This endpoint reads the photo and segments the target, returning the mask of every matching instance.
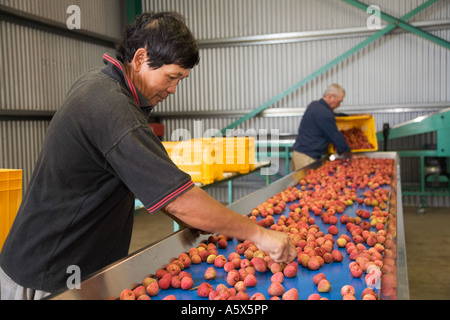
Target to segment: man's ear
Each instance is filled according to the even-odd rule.
[[[144,48],[139,48],[135,53],[135,54],[133,58],[132,63],[136,72],[138,72],[140,71],[142,67],[146,65],[148,60],[147,50]]]

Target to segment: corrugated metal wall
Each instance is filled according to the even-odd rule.
[[[181,84],[176,95],[171,97],[156,110],[167,129],[165,139],[170,139],[173,130],[183,128],[194,133],[194,121],[201,121],[204,129],[222,129],[249,111],[260,106],[361,42],[373,33],[368,32],[366,22],[370,15],[339,0],[169,0],[143,0],[143,9],[156,11],[173,10],[183,13],[201,48],[201,63],[191,73],[191,77]],[[281,134],[295,134],[305,108],[313,100],[320,98],[326,86],[335,81],[347,88],[347,96],[340,111],[350,113],[371,112],[375,116],[377,130],[381,130],[385,122],[392,126],[442,109],[450,106],[450,54],[449,50],[413,34],[400,30],[395,30],[356,53],[278,102],[267,112],[247,121],[240,126],[243,130],[268,128],[278,129]],[[408,21],[443,39],[450,40],[450,1],[439,1]],[[399,18],[426,1],[424,0],[398,0],[364,1],[364,3],[378,5],[382,11]],[[417,161],[402,159],[402,175],[407,183],[419,181],[419,169]],[[436,137],[432,134],[416,139],[404,139],[400,144],[404,148],[416,147],[419,141],[428,141],[432,144]],[[289,35],[296,33],[303,34],[291,41],[251,42],[265,36],[284,40],[283,33]],[[449,198],[441,198],[428,201],[427,205],[450,205]],[[222,200],[227,199],[225,190],[213,190],[212,194]],[[405,204],[418,204],[418,197],[408,197]],[[242,196],[246,191],[235,190],[235,197]]]
[[[0,168],[19,168],[24,170],[23,178],[25,190],[31,176],[52,113],[58,109],[67,91],[75,79],[89,69],[101,66],[103,53],[115,54],[112,46],[104,46],[102,38],[120,38],[124,17],[122,0],[0,0],[0,111],[3,115],[7,111],[15,115],[11,117],[0,117]],[[71,14],[66,13],[69,5],[76,5],[80,8],[81,30],[95,36],[86,40],[84,36],[79,36],[76,29],[72,32],[62,30]],[[96,41],[95,37],[101,40]]]

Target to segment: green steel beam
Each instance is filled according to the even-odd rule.
[[[297,90],[304,85],[328,70],[329,69],[346,59],[364,47],[375,41],[397,27],[396,23],[392,23],[374,34],[351,49],[341,55],[316,71],[302,80],[265,103],[224,128],[221,132],[224,134],[229,130],[233,129],[244,122],[260,113],[285,97]],[[438,0],[429,0],[418,7],[411,11],[401,18],[401,20],[405,20],[409,19],[431,5]]]
[[[135,20],[136,16],[137,16],[142,13],[142,1],[140,0],[126,0],[126,12],[127,24],[132,24]]]
[[[431,41],[448,49],[450,49],[450,42],[443,39],[425,31],[411,25],[405,22],[403,17],[398,19],[383,12],[380,12],[380,18],[386,21],[412,33]],[[356,0],[341,0],[362,10],[367,11],[368,5],[360,2]],[[438,0],[432,0],[433,3]]]

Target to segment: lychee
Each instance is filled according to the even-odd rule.
[[[256,286],[257,282],[257,279],[253,274],[249,274],[245,277],[244,282],[247,287],[252,287]]]
[[[266,272],[267,268],[267,263],[262,259],[258,257],[255,257],[251,259],[251,264],[255,269],[255,270],[260,272],[262,273]]]
[[[282,284],[278,282],[272,282],[268,289],[268,291],[269,295],[274,296],[281,296],[284,294],[285,290]]]
[[[125,289],[121,292],[120,296],[120,300],[135,300],[136,298],[134,292],[130,289]]]
[[[174,288],[180,288],[181,286],[181,282],[182,278],[178,275],[177,276],[173,276],[171,279],[171,287]]]
[[[297,270],[296,266],[290,264],[286,266],[283,271],[284,276],[288,278],[292,278],[296,276],[297,272]],[[295,264],[297,264],[296,262]]]
[[[246,291],[246,287],[247,287],[245,283],[243,282],[245,281],[238,281],[234,286],[234,287],[237,292],[242,291]]]
[[[338,228],[334,225],[331,225],[328,229],[328,233],[332,235],[337,235],[339,232]]]
[[[316,275],[313,278],[313,283],[316,285],[318,285],[321,280],[326,279],[326,277],[324,273],[320,273]]]
[[[183,290],[187,290],[192,288],[194,284],[193,279],[190,277],[183,277],[181,280],[181,287]]]
[[[283,283],[284,278],[284,274],[280,271],[272,275],[271,280],[271,282],[276,282]]]
[[[344,296],[347,294],[355,295],[355,288],[353,286],[349,285],[344,285],[341,289],[341,295]]]
[[[337,262],[341,262],[343,260],[343,256],[341,252],[337,249],[334,249],[331,253],[333,257],[333,260]]]
[[[191,263],[194,264],[200,264],[202,261],[202,259],[200,255],[198,254],[193,254],[191,257]]]
[[[146,293],[150,296],[156,296],[158,294],[159,290],[159,286],[157,282],[151,282],[146,288]]]
[[[220,255],[216,257],[214,261],[214,266],[219,268],[223,268],[224,266],[227,262],[227,260],[224,255]]]
[[[170,288],[171,284],[171,278],[173,277],[169,276],[171,277],[165,277],[161,278],[158,282],[158,285],[160,289],[164,289],[165,290]]]
[[[299,298],[299,294],[297,289],[296,288],[292,288],[285,292],[282,296],[282,300],[298,300]]]
[[[202,283],[201,283],[197,289],[197,294],[201,297],[208,297],[211,290],[213,290],[213,288],[210,283],[204,282]]]
[[[326,292],[330,292],[331,288],[331,285],[329,281],[325,279],[322,279],[318,284],[318,291],[323,293]]]
[[[250,298],[250,300],[266,300],[264,295],[261,293],[257,293],[253,294]]]
[[[217,275],[216,271],[214,267],[209,267],[205,272],[204,276],[206,280],[210,280],[215,279]]]
[[[237,270],[234,269],[228,272],[226,280],[228,285],[234,287],[235,284],[239,281],[240,277],[240,276]]]
[[[233,262],[229,261],[228,263],[227,261],[223,267],[225,272],[228,272],[236,268],[235,267],[235,266]]]
[[[133,291],[134,294],[137,299],[141,296],[146,294],[146,290],[144,286],[143,285],[139,285],[141,286],[136,287]]]
[[[320,262],[317,258],[317,257],[314,256],[309,259],[307,264],[308,268],[308,269],[312,270],[316,270],[320,268]]]
[[[321,298],[320,294],[316,293],[312,293],[314,294],[309,295],[308,300],[320,300]]]

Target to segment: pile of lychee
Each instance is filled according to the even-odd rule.
[[[391,183],[393,161],[389,159],[372,159],[362,157],[354,159],[349,159],[324,163],[320,168],[311,171],[300,180],[298,186],[288,188],[268,199],[254,208],[247,217],[255,223],[267,228],[288,234],[297,250],[297,260],[288,264],[274,262],[269,255],[259,249],[248,240],[239,241],[234,250],[226,257],[217,250],[227,248],[229,239],[223,235],[211,235],[208,240],[173,259],[163,268],[157,270],[155,275],[144,279],[141,285],[133,290],[124,289],[119,299],[149,299],[165,289],[172,288],[194,291],[201,297],[206,297],[212,300],[226,300],[245,299],[256,300],[265,299],[265,293],[272,299],[298,299],[298,289],[285,290],[283,283],[284,277],[291,278],[297,276],[299,265],[310,270],[317,270],[326,264],[344,261],[340,249],[345,249],[351,261],[349,267],[351,276],[359,278],[372,264],[384,269],[383,256],[386,250],[384,245],[393,239],[386,234],[385,225],[389,216],[385,209],[388,202],[389,191],[381,186]],[[257,286],[257,278],[255,272],[264,273],[269,271],[272,275],[268,292],[259,292],[249,296],[246,289]],[[186,270],[192,264],[204,263],[208,265],[204,274],[205,281],[195,287],[190,273]],[[332,286],[323,273],[316,275],[313,281],[321,293],[329,292]],[[226,273],[226,284],[218,284],[215,289],[208,281],[217,278],[217,268],[222,268]],[[366,205],[367,210],[357,209],[355,218],[344,214],[345,207],[352,206],[355,202]],[[314,222],[319,219],[329,226],[326,233]],[[337,223],[345,224],[348,234],[339,234]],[[369,188],[362,196],[358,198],[356,188]],[[342,295],[345,300],[354,298],[350,291]],[[377,298],[376,293],[372,290],[366,299]],[[312,294],[310,299],[323,298],[318,294]],[[172,294],[163,299],[176,299]],[[289,202],[287,216],[283,214]],[[332,236],[337,236],[336,242]]]

